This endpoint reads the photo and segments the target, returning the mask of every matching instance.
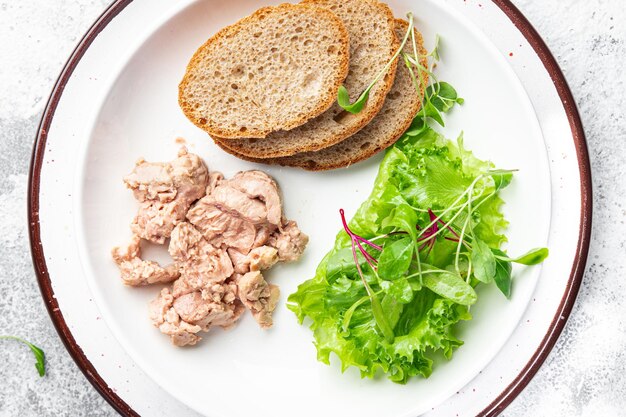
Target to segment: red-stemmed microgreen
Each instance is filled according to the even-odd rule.
[[[478,184],[483,180],[495,174],[510,173],[515,170],[499,170],[488,172],[478,176],[454,202],[447,208],[443,210],[440,214],[436,215],[432,209],[426,210],[429,216],[430,221],[425,227],[421,228],[417,226],[419,233],[417,237],[417,242],[421,244],[419,251],[428,250],[427,257],[434,245],[436,237],[448,230],[454,237],[445,237],[449,240],[458,242],[457,250],[455,256],[455,269],[460,273],[459,263],[462,246],[464,246],[471,250],[471,244],[465,240],[466,235],[472,235],[471,231],[470,222],[471,216],[480,206],[497,193],[497,190],[489,193],[485,196],[474,206],[471,205],[476,197],[474,192]],[[451,226],[458,217],[467,210],[467,215],[460,233],[457,233]],[[455,210],[457,210],[447,222],[443,221],[442,217]],[[481,191],[478,195],[483,195]]]
[[[382,247],[352,232],[347,223],[345,217],[345,213],[343,209],[339,210],[341,216],[342,222],[344,229],[349,236],[353,239],[355,239],[366,244],[371,247],[379,251],[382,251]]]
[[[340,209],[341,220],[345,231],[351,239],[351,247],[354,260],[360,278],[363,283],[371,303],[373,315],[377,326],[380,330],[388,343],[392,343],[395,337],[393,330],[388,321],[376,293],[373,291],[365,278],[358,259],[356,247],[360,251],[376,275],[376,268],[373,264],[377,261],[362,247],[361,242],[377,250],[381,251],[382,247],[354,233],[349,227],[346,221],[344,210]]]
[[[427,257],[433,247],[435,243],[435,239],[431,239],[429,238],[439,231],[439,224],[437,220],[437,216],[430,210],[428,210],[428,214],[432,225],[427,229],[425,229],[421,237],[417,239],[417,243],[422,243],[418,250],[422,251],[427,248]],[[418,231],[422,230],[417,224],[416,227]]]
[[[454,202],[437,214],[430,208],[424,210],[428,215],[429,223],[422,228],[419,224],[415,226],[418,232],[414,242],[416,248],[414,260],[417,266],[417,273],[409,275],[406,279],[417,277],[422,281],[424,274],[443,273],[449,273],[449,271],[438,270],[429,265],[423,264],[428,268],[424,271],[420,258],[420,252],[426,251],[426,256],[428,256],[436,243],[436,239],[440,234],[447,240],[458,242],[455,258],[455,267],[457,276],[461,276],[459,262],[463,246],[471,252],[472,246],[466,237],[472,237],[471,217],[484,203],[497,194],[497,189],[484,194],[485,188],[481,181],[492,176],[493,172],[490,171],[475,178],[472,182]],[[387,340],[394,340],[393,330],[390,326],[383,311],[376,292],[374,292],[365,278],[358,257],[359,251],[376,277],[380,280],[377,273],[378,259],[366,250],[366,246],[381,253],[384,248],[373,241],[399,234],[407,234],[406,231],[394,231],[369,239],[364,238],[351,230],[346,220],[344,209],[339,209],[343,227],[351,242],[352,253],[357,271],[372,305],[373,314],[377,325]],[[463,213],[467,213],[460,232],[456,231],[452,225]],[[468,266],[466,280],[469,284],[472,268],[472,259],[467,252]],[[351,317],[344,317],[344,328],[346,329]],[[494,172],[499,175],[510,171],[499,170]],[[363,301],[353,306],[350,315]],[[446,222],[442,219],[449,214],[453,214]],[[447,237],[442,233],[450,233]]]
[[[356,245],[368,264],[375,270],[376,268],[374,264],[377,263],[377,259],[375,258],[369,253],[364,249],[361,243],[363,243],[379,251],[382,251],[382,247],[354,233],[349,227],[346,221],[345,217],[345,213],[343,209],[339,210],[344,229],[353,242],[353,250],[356,243]]]
[[[454,209],[459,207],[459,209],[446,224],[452,224],[461,214],[467,206],[469,201],[473,200],[473,193],[474,187],[477,183],[489,175],[487,174],[482,174],[476,178],[456,200],[440,214],[430,221],[431,222],[421,230],[417,237],[419,239],[434,225],[440,221],[443,217]],[[442,228],[444,229],[439,229],[435,232],[430,234],[427,239],[433,239],[448,228]],[[459,203],[469,194],[467,201],[459,205]]]
[[[427,249],[426,257],[429,255],[435,244],[436,240],[435,238],[440,230],[439,225],[451,232],[454,237],[450,237],[446,236],[445,239],[457,242],[460,242],[460,237],[452,228],[449,224],[445,222],[439,217],[429,208],[427,211],[432,225],[422,233],[420,238],[417,239],[418,243],[422,243],[418,250],[421,251]],[[418,231],[422,230],[418,224],[416,227]]]

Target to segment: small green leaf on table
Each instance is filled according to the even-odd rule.
[[[0,336],[0,339],[13,340],[17,341],[26,345],[27,345],[34,355],[36,359],[35,366],[41,378],[45,375],[45,354],[42,349],[27,341],[18,337],[12,336]]]

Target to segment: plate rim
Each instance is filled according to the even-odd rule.
[[[532,356],[515,378],[478,416],[496,416],[506,408],[521,392],[535,375],[555,345],[573,308],[584,274],[589,248],[592,223],[592,184],[590,163],[585,134],[577,107],[570,89],[561,69],[548,47],[532,24],[510,0],[491,0],[507,17],[527,40],[542,63],[557,91],[569,123],[576,152],[580,178],[581,205],[580,212],[580,225],[576,253],[564,294],[544,337]],[[134,0],[115,0],[96,20],[77,44],[56,81],[45,107],[35,138],[29,169],[27,197],[27,208],[31,254],[36,276],[47,310],[58,333],[67,350],[87,379],[107,402],[122,416],[139,416],[106,382],[98,373],[74,338],[64,318],[54,294],[47,266],[40,234],[39,217],[39,203],[40,177],[44,159],[48,131],[52,123],[57,106],[63,94],[64,88],[84,55],[100,32]]]

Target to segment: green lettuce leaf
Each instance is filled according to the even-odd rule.
[[[462,138],[456,143],[447,140],[428,126],[416,136],[405,136],[393,147],[388,150],[382,162],[370,196],[360,207],[349,223],[352,231],[366,238],[370,238],[394,231],[409,233],[406,238],[388,237],[379,241],[384,247],[382,253],[372,253],[379,261],[379,275],[374,274],[360,254],[359,261],[368,283],[378,295],[380,306],[395,334],[393,342],[389,343],[378,329],[366,291],[358,275],[351,249],[349,236],[343,230],[338,233],[334,247],[321,262],[314,277],[300,285],[295,293],[289,296],[288,307],[295,312],[301,322],[306,317],[310,318],[319,360],[329,364],[331,352],[340,359],[342,371],[351,366],[358,367],[363,377],[372,377],[379,371],[385,373],[393,382],[404,383],[413,376],[427,377],[431,374],[433,361],[438,354],[449,359],[454,350],[463,344],[454,335],[455,324],[470,317],[467,306],[476,302],[476,292],[461,277],[451,272],[424,275],[424,283],[406,278],[416,270],[410,263],[414,250],[412,245],[417,233],[416,225],[429,223],[426,208],[443,209],[459,198],[476,177],[494,168],[492,164],[478,159],[463,147]],[[482,204],[472,219],[473,232],[488,247],[498,248],[505,239],[501,231],[507,224],[499,210],[502,202],[497,196]],[[425,261],[440,269],[452,269],[456,244],[440,237]],[[459,231],[466,217],[461,216],[453,224]],[[493,191],[496,186],[493,180],[484,190],[484,194]]]

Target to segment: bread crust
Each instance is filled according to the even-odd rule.
[[[281,131],[275,132],[262,139],[257,139],[250,137],[244,139],[230,140],[217,135],[211,135],[215,142],[224,149],[228,148],[232,153],[258,159],[274,158],[294,155],[299,153],[315,151],[329,147],[344,140],[360,130],[372,120],[384,105],[385,98],[393,84],[398,63],[397,58],[389,68],[386,74],[376,85],[372,90],[365,108],[356,115],[351,115],[341,109],[336,103],[323,114],[303,125],[290,131]],[[336,7],[340,4],[344,7],[361,7],[376,11],[386,23],[386,27],[380,28],[376,39],[386,46],[385,62],[392,58],[400,44],[395,34],[395,20],[392,12],[387,5],[376,0],[304,0],[299,4],[316,5],[327,7]],[[336,121],[338,117],[345,117],[350,123],[343,125]],[[337,130],[332,132],[326,127],[338,125]],[[351,45],[351,52],[359,42],[351,39],[355,44]],[[350,91],[354,97],[361,92]],[[305,136],[306,140],[298,140]]]
[[[366,160],[395,143],[409,127],[414,117],[418,113],[422,106],[426,86],[428,82],[428,77],[427,73],[422,73],[422,80],[419,93],[415,93],[412,97],[406,97],[401,109],[389,109],[397,114],[402,111],[405,117],[390,130],[385,131],[383,137],[373,137],[372,133],[376,124],[384,124],[387,113],[387,106],[391,106],[391,102],[386,104],[378,115],[366,127],[349,138],[333,146],[314,152],[306,152],[287,157],[263,159],[250,157],[236,153],[229,149],[222,147],[228,153],[248,161],[269,164],[296,167],[312,171],[321,171],[348,167],[361,161]],[[427,67],[428,63],[426,57],[427,52],[423,44],[423,39],[419,31],[415,28],[416,41],[421,65]],[[398,35],[406,33],[409,23],[401,19],[396,19],[396,30]],[[406,72],[396,76],[396,82],[405,82],[409,71],[401,63],[397,70]],[[389,94],[406,93],[396,90],[401,87],[394,85]],[[404,50],[413,49],[408,43]]]
[[[185,75],[179,85],[179,105],[187,118],[198,127],[210,134],[224,139],[247,138],[264,138],[273,131],[292,129],[323,113],[333,104],[336,98],[336,92],[349,72],[349,35],[342,20],[327,9],[313,4],[291,4],[285,3],[277,6],[264,7],[233,24],[222,29],[206,41],[194,54],[188,64]],[[190,78],[191,71],[197,66],[202,64],[202,60],[208,51],[222,40],[230,37],[242,30],[246,30],[247,25],[263,19],[272,13],[281,12],[286,10],[291,10],[301,13],[307,12],[312,13],[318,19],[325,19],[337,35],[336,40],[337,47],[343,52],[337,67],[336,75],[312,110],[303,115],[277,127],[268,125],[251,128],[242,131],[238,128],[230,128],[216,123],[208,117],[201,117],[193,110],[194,103],[186,95],[186,90],[189,84],[193,82]]]

